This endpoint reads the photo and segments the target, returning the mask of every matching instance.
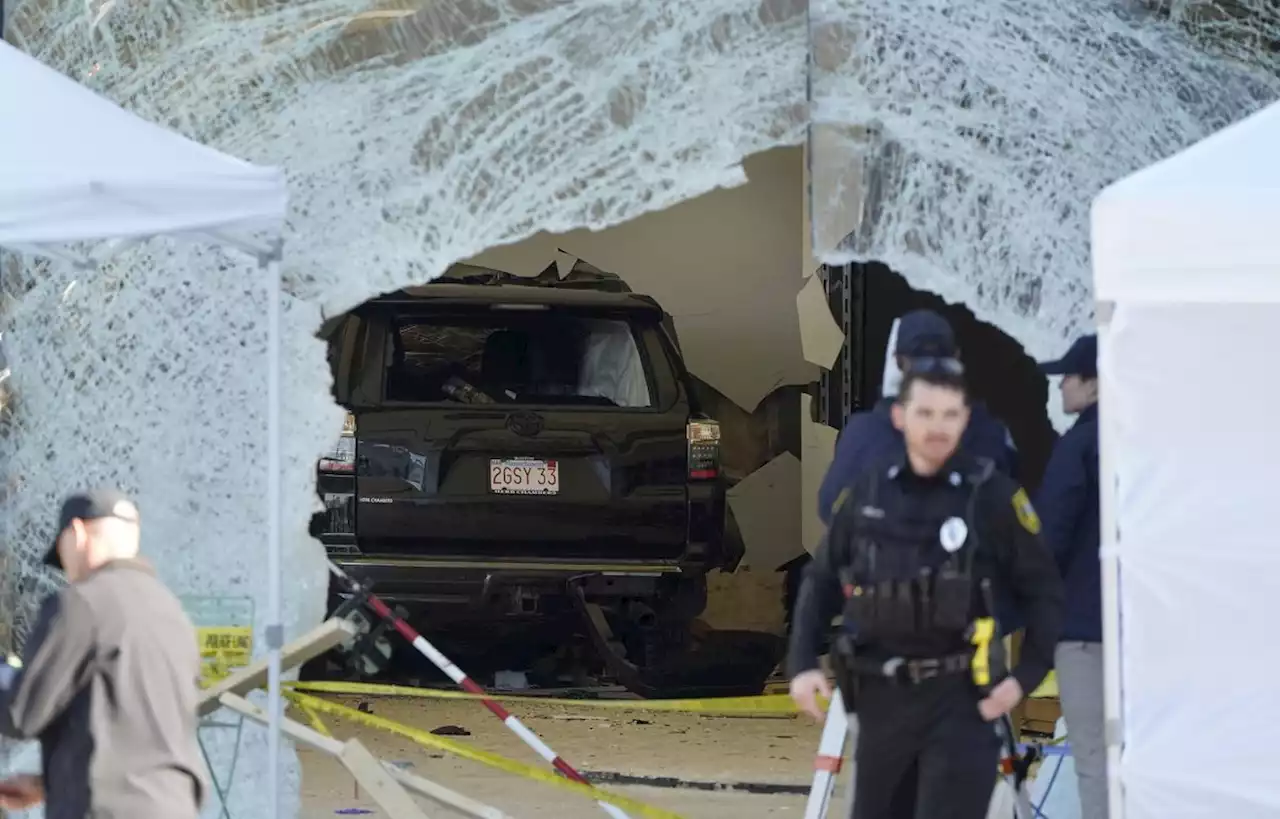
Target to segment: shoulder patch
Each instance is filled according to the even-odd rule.
[[[1012,497],[1012,505],[1016,516],[1021,526],[1033,535],[1039,534],[1041,529],[1041,522],[1024,488],[1018,488]]]

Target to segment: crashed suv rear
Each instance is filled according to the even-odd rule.
[[[627,292],[618,279],[579,270],[565,280],[546,274],[536,279],[474,271],[375,299],[325,326],[337,397],[350,413],[338,448],[319,463],[318,486],[327,508],[316,529],[331,558],[345,569],[374,583],[377,594],[432,629],[517,622],[586,623],[599,649],[623,650],[630,665],[643,669],[677,646],[706,603],[706,572],[734,568],[742,554],[724,546],[725,488],[719,469],[719,426],[699,413],[668,317],[652,299]]]

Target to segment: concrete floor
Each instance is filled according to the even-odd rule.
[[[812,763],[820,730],[806,718],[732,718],[593,709],[572,705],[519,703],[518,717],[581,771],[671,776],[704,782],[746,782],[806,786],[812,775]],[[409,740],[326,718],[336,737],[359,737],[376,755],[523,819],[586,819],[603,815],[601,809],[585,797],[421,747]],[[447,725],[465,729],[470,735],[449,739],[537,766],[541,762],[496,719],[475,702],[378,699],[364,701],[374,714],[427,731]],[[798,794],[755,794],[630,786],[604,787],[690,819],[710,819],[802,816],[806,797]],[[337,811],[369,809],[371,819],[384,816],[336,762],[316,752],[300,751],[303,764],[303,816],[310,819],[335,816]],[[455,815],[424,801],[421,805],[429,817]],[[843,816],[838,801],[830,816]],[[352,706],[355,699],[338,700]]]

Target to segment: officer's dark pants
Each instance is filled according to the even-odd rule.
[[[984,721],[977,710],[977,695],[966,677],[956,675],[928,680],[915,685],[896,685],[881,679],[863,679],[856,708],[859,721],[854,819],[985,819],[997,776],[999,740],[993,725]]]

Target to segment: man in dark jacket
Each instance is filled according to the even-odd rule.
[[[882,460],[902,448],[902,434],[892,426],[891,413],[895,394],[885,394],[872,410],[852,414],[846,421],[837,442],[833,459],[819,489],[819,515],[824,524],[829,525],[841,492],[852,485],[866,465]],[[922,309],[909,312],[901,317],[894,351],[898,367],[905,373],[915,360],[931,363],[941,360],[955,360],[959,373],[959,350],[951,327],[945,318],[934,311]],[[991,459],[999,471],[1016,480],[1016,447],[1005,425],[991,414],[983,403],[971,402],[971,417],[960,447],[971,455]]]
[[[1065,624],[1055,658],[1061,701],[1071,740],[1083,817],[1106,819],[1108,812],[1104,721],[1101,604],[1098,421],[1097,340],[1093,334],[1079,338],[1061,359],[1040,365],[1045,374],[1062,376],[1061,391],[1064,412],[1078,415],[1074,424],[1058,441],[1047,466],[1035,504],[1040,513],[1045,541],[1053,552],[1066,588]]]
[[[42,786],[48,819],[86,819],[90,817],[128,817],[132,819],[197,819],[205,790],[205,772],[196,737],[200,659],[195,632],[177,600],[138,556],[140,535],[138,508],[119,492],[97,491],[70,496],[62,506],[55,542],[44,559],[65,572],[71,583],[45,601],[19,660],[0,664],[0,733],[16,738],[41,740]],[[0,804],[28,803],[32,795],[22,779],[0,785]]]

